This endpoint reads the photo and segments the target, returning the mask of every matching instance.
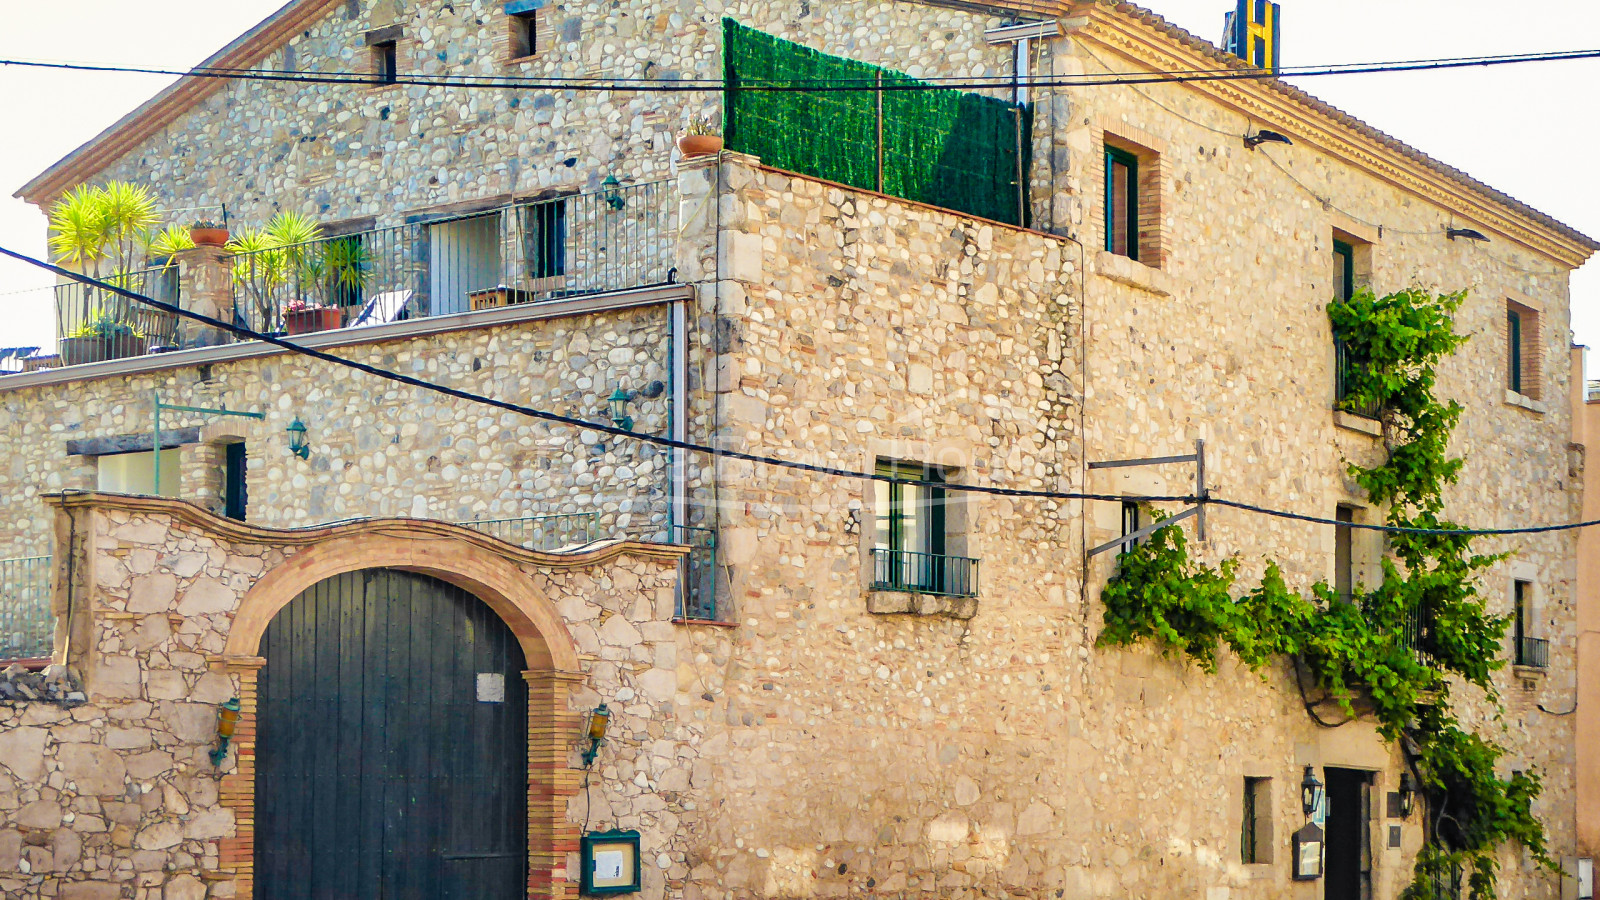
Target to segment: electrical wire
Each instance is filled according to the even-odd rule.
[[[1030,490],[953,482],[937,482],[893,477],[872,471],[865,472],[734,451],[629,430],[517,404],[432,382],[339,356],[161,301],[0,246],[0,254],[98,289],[246,338],[258,340],[298,354],[355,370],[390,381],[538,419],[659,446],[810,473],[863,480],[934,486],[952,491],[1034,499],[1164,502],[1194,502],[1193,496],[1140,496]]]
[[[403,374],[339,356],[166,303],[0,246],[0,254],[148,306],[247,338],[278,346],[290,352],[360,371],[387,380],[538,419],[666,447],[803,472],[854,479],[940,487],[951,491],[1033,499],[1083,500],[1121,502],[1210,504],[1289,520],[1385,533],[1448,536],[1485,536],[1542,534],[1600,526],[1600,520],[1513,528],[1469,529],[1432,529],[1349,522],[1264,507],[1218,497],[1185,495],[1167,496],[1109,494],[1031,490],[986,485],[906,479],[877,473],[820,465],[724,449],[642,433],[508,402]]]
[[[723,92],[729,90],[760,92],[797,92],[902,91],[1010,87],[1016,83],[1015,75],[973,76],[948,76],[879,83],[871,79],[816,79],[756,84],[741,84],[731,89],[723,79],[654,79],[592,76],[588,77],[374,75],[369,72],[306,72],[202,66],[188,69],[4,58],[0,66],[103,73],[164,75],[178,77],[315,84],[410,85],[469,88],[663,92]],[[1130,76],[1065,75],[1025,79],[1028,87],[1128,85],[1212,81],[1268,80],[1358,74],[1429,71],[1542,62],[1574,61],[1600,58],[1600,49],[1282,68],[1276,71],[1256,68],[1177,70]]]

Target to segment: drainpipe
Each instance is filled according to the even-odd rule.
[[[670,304],[670,325],[671,433],[673,440],[687,442],[688,393],[687,388],[688,345],[687,340],[687,300],[679,299]],[[686,452],[682,447],[672,447],[671,452],[671,470],[672,492],[669,519],[670,530],[668,538],[672,543],[682,540],[676,526],[687,525],[687,489]]]
[[[1012,25],[986,30],[984,34],[985,41],[992,46],[1011,42],[1014,46],[1014,102],[1021,107],[1029,102],[1028,88],[1031,77],[1031,42],[1036,39],[1048,39],[1062,34],[1059,22],[1053,20]]]

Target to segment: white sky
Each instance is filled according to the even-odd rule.
[[[1305,79],[1301,85],[1336,106],[1593,236],[1600,236],[1600,170],[1592,160],[1600,139],[1600,60],[1419,73],[1358,75]],[[1379,61],[1600,47],[1600,2],[1548,0],[1524,13],[1500,0],[1282,0],[1285,65]],[[59,5],[1,0],[0,57],[176,67],[194,65],[282,5],[283,0],[77,0]],[[161,89],[170,79],[153,76],[59,72],[0,67],[0,245],[44,256],[44,217],[9,193]],[[52,315],[48,292],[13,293],[50,284],[52,278],[8,259],[0,261],[0,347],[51,343]],[[1206,39],[1217,40],[1229,0],[1143,0],[1145,5]],[[1573,278],[1574,332],[1579,342],[1600,346],[1600,262],[1591,262]],[[1590,366],[1590,377],[1600,376],[1599,352]]]

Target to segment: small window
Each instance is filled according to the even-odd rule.
[[[1335,298],[1340,301],[1348,302],[1353,296],[1355,288],[1355,252],[1352,245],[1336,239],[1333,243],[1333,258]]]
[[[1271,822],[1270,779],[1262,777],[1245,777],[1242,791],[1243,805],[1241,813],[1241,859],[1244,864],[1263,864],[1271,862]]]
[[[1125,537],[1135,533],[1150,524],[1149,517],[1136,501],[1123,501],[1121,508],[1122,527],[1121,535]],[[1144,543],[1148,538],[1124,542],[1118,549],[1118,556],[1125,555],[1133,550],[1136,545]]]
[[[513,59],[518,59],[533,56],[539,51],[538,36],[538,14],[536,10],[508,14],[511,41],[510,54]]]
[[[875,533],[873,589],[950,596],[974,596],[976,592],[976,562],[953,554],[965,548],[959,534],[951,541],[951,524],[959,510],[942,485],[949,480],[949,472],[941,467],[897,461],[879,460],[875,472],[888,480],[875,481]]]
[[[567,222],[566,218],[567,198],[557,198],[520,207],[518,221],[522,239],[523,261],[530,279],[547,279],[565,275]]]
[[[1508,301],[1506,313],[1505,347],[1506,383],[1508,390],[1532,399],[1539,399],[1540,371],[1539,360],[1539,315],[1534,309]]]
[[[160,458],[160,488],[156,487],[155,454],[151,452],[138,452],[99,456],[95,458],[97,473],[97,490],[127,494],[154,495],[175,498],[180,495],[180,449],[163,449]]]
[[[229,518],[242,521],[246,519],[247,505],[246,444],[239,442],[225,445],[224,498],[224,515]]]
[[[1341,505],[1336,508],[1336,521],[1342,524],[1335,527],[1335,561],[1334,586],[1340,600],[1348,603],[1353,600],[1356,583],[1353,546],[1354,542],[1354,530],[1349,523],[1355,522],[1355,512],[1352,507]]]
[[[1518,393],[1523,393],[1522,317],[1519,311],[1512,309],[1507,312],[1507,338],[1508,384],[1509,389]]]
[[[1106,178],[1105,200],[1106,220],[1106,249],[1110,252],[1136,260],[1140,260],[1139,245],[1139,207],[1140,201],[1139,160],[1133,153],[1107,145],[1105,152]]]
[[[1512,585],[1512,614],[1513,658],[1515,665],[1544,669],[1548,664],[1548,642],[1535,636],[1537,629],[1534,617],[1533,584],[1528,580],[1515,579]]]
[[[381,84],[393,84],[397,82],[398,75],[397,60],[397,44],[393,40],[374,44],[371,48],[373,74]]]

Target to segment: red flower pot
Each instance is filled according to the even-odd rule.
[[[283,317],[288,335],[298,335],[336,329],[342,326],[342,311],[336,308],[324,307],[285,312]]]
[[[685,158],[716,154],[722,150],[724,145],[723,137],[716,135],[692,135],[684,134],[677,139],[677,145],[681,154]]]
[[[227,228],[202,228],[196,227],[190,229],[190,237],[196,246],[223,247],[231,236]]]

